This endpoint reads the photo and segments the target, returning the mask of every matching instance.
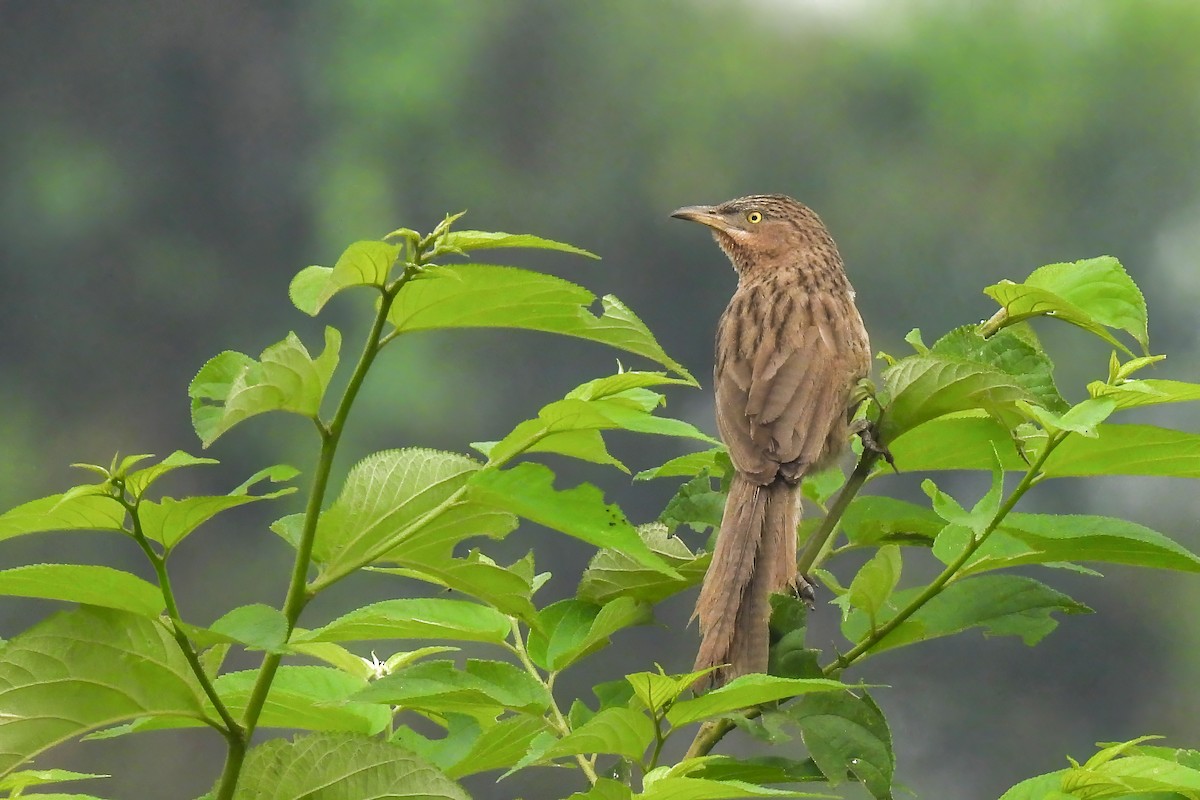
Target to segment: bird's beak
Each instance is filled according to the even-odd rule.
[[[714,229],[728,232],[729,224],[724,216],[716,212],[715,206],[696,206],[688,206],[680,208],[671,213],[671,217],[697,222]]]

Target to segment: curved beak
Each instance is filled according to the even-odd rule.
[[[718,230],[727,231],[729,224],[725,217],[717,212],[714,206],[695,205],[697,206],[686,206],[678,209],[671,213],[670,217],[693,221]]]

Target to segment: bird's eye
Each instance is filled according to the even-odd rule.
[[[747,221],[753,224],[761,223],[763,217],[762,213],[758,211],[752,211],[748,213],[747,212],[746,217]]]

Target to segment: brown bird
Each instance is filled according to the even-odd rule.
[[[812,590],[797,572],[797,527],[799,520],[799,484],[804,475],[828,465],[844,451],[850,434],[852,391],[870,368],[869,341],[836,245],[816,212],[784,195],[752,195],[714,206],[689,206],[673,212],[671,216],[706,224],[738,274],[738,286],[717,327],[714,382],[717,425],[735,468],[717,542],[693,616],[699,618],[702,638],[695,669],[718,668],[696,686],[719,686],[743,674],[767,671],[771,592]]]

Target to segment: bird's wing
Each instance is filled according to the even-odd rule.
[[[801,475],[825,456],[830,433],[844,418],[849,390],[859,375],[855,342],[845,311],[835,307],[839,301],[825,293],[758,285],[739,288],[722,319],[718,334],[715,380],[718,428],[736,468],[765,483],[771,481],[781,469],[789,478]]]

